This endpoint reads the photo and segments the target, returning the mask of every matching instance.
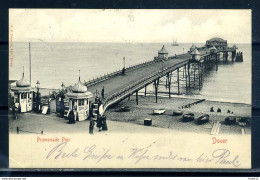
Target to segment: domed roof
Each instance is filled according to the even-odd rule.
[[[161,54],[168,54],[168,51],[165,49],[164,44],[162,48],[158,53]]]
[[[193,43],[192,46],[191,45],[190,50],[191,52],[196,49],[196,47]]]
[[[30,85],[30,83],[29,82],[25,80],[24,75],[24,74],[23,72],[22,78],[20,80],[16,81],[16,86],[19,87],[29,87]]]
[[[71,90],[76,93],[83,93],[87,92],[87,87],[81,83],[80,78],[79,79],[78,83],[73,86]]]
[[[209,40],[207,41],[214,41],[225,42],[227,41],[221,38],[215,37],[216,38],[212,38]]]
[[[199,51],[195,48],[195,50],[194,50],[189,54],[192,55],[200,55]]]

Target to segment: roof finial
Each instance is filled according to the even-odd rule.
[[[24,65],[23,68],[23,72],[22,76],[24,77]]]
[[[79,71],[79,82],[80,80],[80,69]]]

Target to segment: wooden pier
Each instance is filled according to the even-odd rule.
[[[152,83],[154,86],[155,103],[157,103],[159,81],[164,78],[166,83],[165,85],[168,89],[168,95],[171,99],[171,88],[173,83],[177,83],[177,92],[180,93],[180,86],[183,81],[186,91],[195,86],[202,88],[203,76],[205,70],[212,69],[218,70],[218,65],[220,61],[227,62],[230,58],[229,54],[231,53],[231,61],[234,62],[237,55],[235,47],[221,49],[202,47],[197,49],[199,53],[199,59],[192,59],[190,55],[191,51],[187,53],[170,57],[166,59],[158,59],[150,61],[116,71],[110,74],[105,75],[84,83],[93,94],[99,94],[96,92],[101,92],[104,86],[104,95],[102,99],[102,110],[101,115],[110,106],[123,100],[130,97],[131,95],[135,94],[136,98],[136,103],[138,106],[138,92],[142,89],[144,89],[144,94],[146,97],[146,87]],[[97,96],[101,97],[101,93]]]

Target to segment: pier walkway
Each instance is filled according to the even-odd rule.
[[[223,60],[228,60],[228,52],[217,51],[213,53],[206,48],[199,49],[200,58],[195,60],[190,60],[190,54],[188,53],[170,57],[164,60],[155,61],[155,60],[146,62],[138,65],[126,68],[123,76],[122,70],[117,71],[89,81],[84,84],[89,88],[87,89],[95,95],[97,91],[100,98],[103,86],[104,88],[104,97],[102,100],[102,110],[101,114],[111,105],[116,103],[136,93],[136,101],[138,105],[138,91],[145,88],[145,95],[146,93],[146,86],[153,83],[155,88],[155,92],[156,102],[157,102],[158,87],[160,78],[166,77],[166,83],[171,84],[171,77],[173,72],[176,71],[178,79],[178,95],[179,93],[180,79],[179,74],[181,69],[183,73],[183,76],[186,82],[186,89],[191,87],[191,84],[197,81],[200,88],[202,85],[202,76],[204,64],[216,64],[216,71],[217,69],[217,64],[220,59],[220,53],[223,53]],[[230,52],[232,52],[232,62],[235,57],[235,49],[229,49]],[[169,94],[169,98],[171,98],[171,87],[172,86],[168,85]]]
[[[110,95],[130,85],[131,84],[136,82],[141,79],[157,72],[161,71],[163,66],[165,68],[171,66],[172,66],[181,62],[185,62],[189,59],[187,58],[175,58],[177,59],[173,59],[165,61],[162,66],[162,63],[163,62],[159,61],[154,63],[143,67],[141,68],[135,69],[125,73],[125,75],[118,75],[108,79],[92,85],[88,86],[88,90],[95,94],[96,90],[100,93],[103,86],[105,87],[105,98]]]
[[[172,57],[165,61],[164,62],[160,61],[156,61],[148,63],[140,68],[135,68],[128,70],[127,68],[124,76],[120,70],[117,74],[112,77],[101,77],[96,83],[90,82],[84,83],[88,86],[88,90],[95,94],[97,90],[98,94],[99,92],[98,96],[101,96],[101,91],[104,86],[104,98],[103,100],[104,110],[110,105],[116,102],[126,98],[133,94],[137,91],[145,87],[145,86],[154,82],[154,80],[166,75],[167,72],[182,66],[188,63],[190,55],[187,52],[186,54],[175,56],[177,57]],[[162,73],[162,69],[164,70]]]

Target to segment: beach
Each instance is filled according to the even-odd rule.
[[[139,96],[139,103],[137,106],[135,98],[132,96],[130,100],[127,99],[112,107],[105,112],[107,118],[108,130],[100,133],[118,133],[124,132],[133,133],[139,132],[140,133],[160,133],[167,132],[176,133],[185,132],[201,134],[210,134],[214,122],[220,121],[221,125],[219,134],[234,134],[241,135],[241,127],[236,125],[224,125],[224,118],[231,114],[226,113],[228,109],[232,111],[235,116],[241,116],[250,117],[251,113],[251,106],[246,104],[209,101],[204,101],[188,108],[180,109],[185,113],[191,112],[195,114],[195,119],[196,119],[203,114],[207,113],[210,117],[210,121],[203,125],[197,125],[196,120],[191,122],[181,122],[182,116],[172,116],[173,110],[179,110],[179,107],[195,102],[198,99],[181,98],[173,97],[170,99],[163,97],[158,97],[158,103],[155,103],[155,97],[151,96],[143,97],[145,96]],[[9,127],[10,133],[16,133],[16,129],[18,126],[21,130],[28,131],[31,133],[40,133],[42,130],[44,134],[53,133],[80,133],[89,134],[89,120],[84,121],[73,124],[68,124],[68,120],[64,118],[58,117],[55,112],[47,115],[32,113],[30,113],[22,113],[17,120],[9,117]],[[159,109],[164,107],[167,111],[162,115],[153,115],[153,109]],[[129,108],[130,111],[126,112],[116,112],[116,109],[123,106]],[[152,126],[144,126],[144,118],[148,118],[152,119]],[[222,110],[222,113],[213,112],[209,112],[210,107],[214,107],[216,110],[219,106]],[[245,134],[251,134],[251,127],[245,127]],[[99,133],[96,127],[93,134]],[[29,133],[27,132],[19,132],[22,133]]]
[[[210,101],[206,100],[200,103],[194,105],[188,108],[181,109],[181,107],[194,102],[198,101],[198,99],[180,98],[173,97],[170,99],[163,97],[158,97],[158,103],[155,103],[155,97],[151,96],[146,97],[142,96],[139,96],[139,102],[137,106],[135,98],[132,96],[130,100],[127,99],[121,102],[115,107],[108,109],[105,114],[109,120],[114,121],[126,122],[127,123],[142,125],[144,124],[144,119],[147,118],[152,119],[152,126],[155,127],[165,128],[174,130],[179,130],[189,132],[210,134],[213,124],[218,121],[221,123],[220,134],[241,134],[241,127],[236,125],[232,125],[232,126],[224,124],[224,119],[232,114],[227,113],[228,110],[233,111],[234,116],[245,117],[251,117],[251,106],[247,104]],[[181,110],[184,114],[190,112],[195,114],[195,121],[189,122],[182,122],[182,116],[172,116],[173,110]],[[203,125],[196,125],[196,119],[204,114],[209,114],[210,118],[209,122]],[[153,112],[154,109],[164,109],[167,111],[161,115],[154,115]],[[127,112],[115,112],[120,107],[126,107],[131,111]],[[246,133],[251,133],[251,127],[246,127],[245,129]],[[222,112],[220,113],[216,112],[217,108],[221,108]],[[215,112],[210,112],[210,107],[214,107]]]

